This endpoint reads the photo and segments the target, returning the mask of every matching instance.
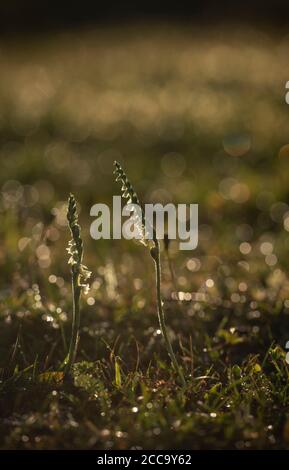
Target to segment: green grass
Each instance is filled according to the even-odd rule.
[[[90,448],[95,449],[164,448],[219,449],[289,449],[289,385],[285,346],[289,338],[289,239],[288,228],[289,194],[288,149],[279,150],[288,143],[288,106],[285,102],[288,42],[248,31],[196,32],[147,28],[134,30],[108,31],[42,38],[35,45],[2,43],[0,101],[0,187],[0,447],[12,449]],[[170,261],[162,245],[162,295],[169,338],[186,380],[186,387],[181,387],[163,344],[156,314],[155,282],[149,250],[123,240],[95,241],[89,236],[90,208],[96,202],[112,203],[111,197],[120,191],[112,176],[113,160],[122,162],[143,201],[199,203],[200,242],[195,252],[179,252],[175,243],[170,243]],[[81,297],[80,341],[71,380],[65,380],[61,367],[70,345],[72,313],[71,281],[65,249],[69,238],[66,219],[66,199],[71,191],[78,199],[86,263],[92,272],[90,293]]]

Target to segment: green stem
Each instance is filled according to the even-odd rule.
[[[72,276],[72,283],[73,303],[73,307],[72,331],[69,349],[65,369],[65,374],[69,374],[72,366],[74,362],[76,356],[79,337],[80,317],[80,309],[79,305],[80,301],[81,288],[78,284],[78,280],[79,274],[73,271]]]
[[[161,273],[160,252],[159,241],[155,238],[155,254],[154,259],[155,263],[156,279],[157,301],[158,307],[158,316],[160,328],[165,341],[168,353],[171,360],[174,368],[178,375],[183,386],[186,386],[186,382],[184,376],[173,351],[171,343],[168,336],[166,327],[165,322],[165,317],[162,303],[161,292]]]

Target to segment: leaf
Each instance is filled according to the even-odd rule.
[[[256,363],[253,368],[253,372],[255,373],[259,373],[263,370],[262,369],[259,363]]]
[[[222,329],[218,332],[218,336],[224,339],[227,344],[234,345],[244,342],[244,339],[237,334],[236,332],[232,332],[224,329]]]
[[[234,364],[232,368],[232,372],[234,376],[234,377],[238,379],[241,378],[242,374],[242,371],[240,367],[236,364],[235,365]]]
[[[115,362],[115,382],[117,387],[120,388],[122,384],[121,373],[120,366],[118,362],[118,360],[116,357]]]
[[[59,384],[63,382],[64,374],[63,372],[55,371],[50,371],[52,372],[47,372],[43,373],[38,376],[38,381],[42,383],[46,383]]]

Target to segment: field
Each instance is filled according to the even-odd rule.
[[[0,190],[0,449],[289,449],[289,380],[286,345],[289,340],[289,107],[285,101],[285,84],[289,78],[288,54],[289,38],[233,28],[209,31],[154,25],[46,35],[21,41],[3,40],[0,46]],[[97,202],[112,205],[112,196],[121,193],[112,173],[114,160],[121,162],[143,202],[199,203],[199,244],[195,251],[179,251],[177,242],[170,242],[169,254],[162,248],[162,295],[170,339],[186,379],[186,387],[180,385],[170,362],[158,325],[153,261],[147,248],[126,240],[93,240],[90,235],[90,207]],[[70,191],[77,197],[84,244],[84,262],[92,272],[90,292],[81,298],[81,323],[79,349],[70,379],[64,377],[61,365],[66,355],[71,333],[71,277],[66,248],[70,237],[66,221],[67,199]]]

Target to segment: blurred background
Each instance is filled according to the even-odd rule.
[[[284,0],[254,0],[247,2],[224,0],[217,2],[213,0],[195,1],[183,0],[179,2],[165,1],[141,0],[137,2],[130,0],[119,1],[113,0],[95,2],[91,0],[75,0],[47,1],[27,0],[23,3],[19,0],[10,0],[9,2],[4,0],[0,7],[1,14],[0,21],[2,31],[15,33],[19,31],[39,31],[68,27],[93,26],[101,24],[119,23],[126,21],[157,21],[161,20],[178,21],[193,23],[201,23],[206,26],[216,22],[244,22],[253,24],[254,26],[261,25],[284,27],[288,26],[288,2]]]
[[[289,311],[289,282],[287,278],[289,238],[289,153],[288,124],[289,108],[285,101],[285,85],[289,77],[288,52],[288,4],[280,0],[273,2],[253,1],[248,5],[241,2],[186,2],[162,5],[149,2],[38,2],[31,0],[20,2],[0,2],[1,39],[0,44],[0,158],[1,162],[0,237],[1,294],[3,313],[10,316],[6,298],[21,316],[25,315],[27,302],[22,293],[27,291],[35,310],[49,307],[56,316],[55,298],[66,316],[70,296],[67,258],[64,249],[67,244],[66,201],[70,190],[77,196],[86,248],[85,262],[93,272],[92,289],[87,299],[87,308],[94,312],[96,306],[112,304],[121,311],[150,309],[153,301],[146,294],[153,284],[150,255],[138,246],[126,241],[94,241],[89,237],[90,207],[97,202],[111,203],[112,194],[119,194],[119,188],[113,181],[112,171],[115,158],[122,163],[144,202],[199,203],[199,246],[194,253],[178,253],[176,244],[171,243],[171,253],[174,260],[175,280],[173,285],[168,271],[164,270],[164,296],[188,301],[189,316],[204,316],[203,306],[194,300],[201,294],[214,305],[253,312],[264,299],[275,306],[277,294],[279,305]],[[260,314],[250,313],[254,320]]]

